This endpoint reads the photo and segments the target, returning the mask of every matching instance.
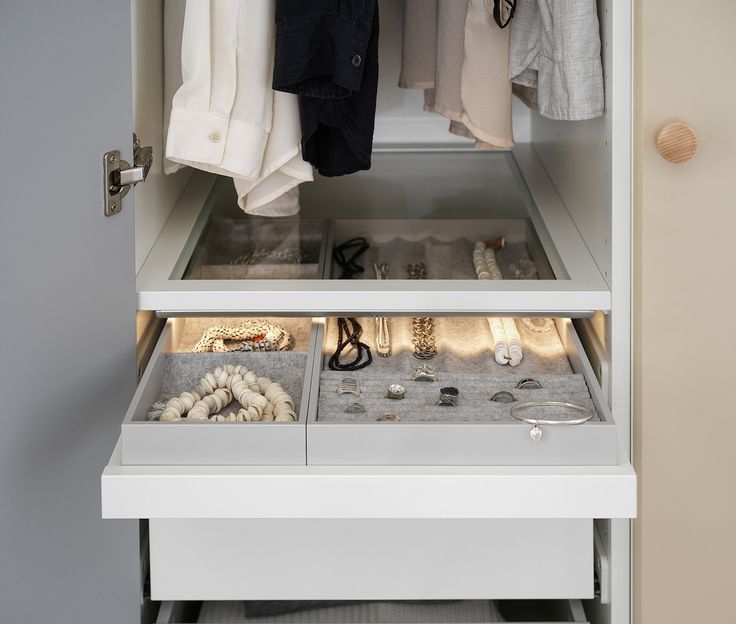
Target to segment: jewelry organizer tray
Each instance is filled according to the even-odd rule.
[[[526,327],[540,320],[515,320],[522,338],[524,358],[518,367],[500,366],[494,362],[489,326],[485,318],[461,317],[441,317],[434,319],[438,353],[431,361],[413,358],[411,318],[391,317],[392,355],[387,358],[373,357],[373,363],[360,371],[329,371],[327,361],[336,344],[335,319],[328,319],[317,340],[323,345],[322,357],[316,360],[313,385],[319,384],[319,391],[311,394],[307,428],[308,462],[317,465],[616,465],[616,429],[598,383],[570,319],[556,319],[544,334]],[[540,425],[541,440],[532,439],[532,425],[511,417],[510,408],[525,401],[558,401],[580,405],[594,412],[589,422],[577,425]],[[412,371],[423,362],[436,368],[436,381],[412,381]],[[459,391],[457,406],[436,405],[441,387],[456,387]],[[341,379],[357,379],[361,385],[360,396],[338,394],[337,387]],[[361,341],[373,347],[373,319],[360,319],[364,330]],[[561,415],[546,408],[536,408],[527,412],[532,418],[557,419]],[[393,383],[405,387],[405,399],[387,399],[387,388]],[[499,390],[513,393],[516,403],[499,403],[489,400]],[[530,377],[540,382],[542,389],[517,389],[517,382]],[[346,413],[347,406],[359,402],[365,413]],[[389,414],[400,420],[379,420]],[[345,361],[353,358],[352,352],[344,354]],[[564,419],[573,417],[564,410]]]
[[[183,279],[208,280],[235,279],[319,279],[323,275],[325,259],[325,243],[327,222],[315,219],[263,218],[248,217],[232,218],[213,217],[207,221],[197,241],[190,259],[183,274]]]
[[[292,345],[289,351],[202,353],[193,353],[192,349],[206,328],[213,325],[237,324],[237,319],[215,319],[179,318],[167,323],[157,344],[121,428],[122,463],[126,465],[302,465],[306,464],[305,447],[306,414],[310,389],[309,374],[312,370],[316,341],[316,332],[310,318],[286,319],[267,319],[285,328],[292,336]],[[193,388],[205,374],[227,364],[242,364],[259,376],[280,383],[293,400],[298,420],[290,422],[207,422],[196,421],[166,422],[148,420],[149,411],[155,402],[167,400]],[[216,413],[223,414],[237,412],[241,406],[235,400]]]
[[[330,222],[331,233],[330,238],[335,246],[356,237],[364,237],[371,246],[355,260],[366,270],[356,278],[375,279],[374,263],[385,263],[389,265],[389,279],[408,279],[407,265],[422,262],[426,268],[426,279],[477,280],[473,262],[474,241],[504,238],[504,247],[496,251],[496,258],[505,279],[557,279],[529,219],[514,219],[424,219],[420,220],[402,219],[338,219]],[[333,257],[329,277],[335,279],[341,277],[342,269]]]

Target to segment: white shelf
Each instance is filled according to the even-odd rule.
[[[636,476],[629,462],[621,459],[615,467],[532,467],[336,467],[122,466],[119,442],[102,476],[102,515],[106,518],[475,518],[633,518],[636,514]]]

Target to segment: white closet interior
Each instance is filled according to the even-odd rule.
[[[123,424],[121,438],[101,481],[104,517],[149,519],[151,598],[163,601],[158,621],[254,621],[247,619],[195,619],[216,614],[218,605],[194,608],[185,601],[260,599],[351,599],[358,577],[362,599],[530,599],[526,607],[506,606],[507,621],[567,621],[621,624],[629,623],[629,519],[636,513],[635,477],[630,462],[631,3],[599,0],[607,114],[585,123],[546,120],[514,100],[514,132],[518,146],[510,152],[476,151],[469,141],[448,133],[448,120],[422,111],[422,92],[398,89],[402,3],[381,0],[380,79],[372,170],[341,178],[318,178],[302,186],[301,220],[283,236],[310,234],[316,242],[313,273],[277,279],[210,279],[200,270],[214,219],[251,222],[237,207],[231,181],[191,170],[163,176],[163,1],[133,0],[134,129],[143,143],[154,147],[155,163],[148,180],[135,191],[136,251],[142,346],[151,361]],[[385,427],[350,431],[334,423],[319,425],[319,389],[331,343],[325,338],[334,316],[396,315],[395,326],[420,312],[447,320],[489,316],[554,317],[563,355],[587,385],[602,426],[568,433],[545,432],[558,446],[544,459],[524,461],[524,447],[501,443],[517,460],[482,461],[483,452],[499,434],[482,429],[405,427],[401,436]],[[304,369],[293,393],[300,396],[304,416],[277,431],[266,424],[225,437],[205,424],[168,429],[145,421],[148,408],[161,392],[167,355],[184,352],[200,328],[217,319],[226,322],[252,316],[278,317],[299,333]],[[396,280],[337,280],[332,262],[332,245],[362,234],[387,247],[393,239],[475,240],[500,235],[525,243],[537,260],[539,279],[481,282],[472,275],[449,275],[416,284],[397,274]],[[413,436],[426,436],[430,456],[451,444],[450,458],[433,465],[414,447]],[[547,610],[551,619],[518,619],[542,599],[557,599]],[[394,574],[384,571],[392,552],[402,553]],[[397,608],[391,615],[409,623],[408,611]],[[350,549],[360,534],[360,562]],[[151,319],[167,318],[163,334]],[[239,617],[221,603],[224,617]],[[423,576],[430,565],[440,577]]]

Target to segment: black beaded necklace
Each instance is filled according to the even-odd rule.
[[[357,258],[367,251],[370,246],[366,238],[362,237],[357,237],[349,240],[334,248],[333,255],[335,262],[343,269],[339,279],[351,279],[364,272],[364,268],[357,263]],[[346,258],[345,253],[355,248],[355,250],[349,258]]]
[[[372,354],[369,346],[359,341],[362,334],[362,327],[355,318],[338,318],[338,338],[336,351],[330,358],[328,363],[330,370],[341,371],[355,371],[360,370],[372,363]],[[351,346],[358,350],[355,359],[350,362],[344,364],[340,362],[340,356],[344,350]]]

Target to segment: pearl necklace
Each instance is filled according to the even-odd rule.
[[[523,358],[521,340],[514,318],[494,318],[487,318],[491,332],[494,345],[494,356],[497,363],[503,365],[519,366]],[[497,263],[495,252],[482,241],[477,241],[474,246],[473,261],[478,279],[485,279],[502,280],[503,276]]]
[[[296,421],[297,417],[293,400],[280,384],[273,382],[268,378],[260,377],[242,365],[228,365],[218,367],[204,376],[196,387],[164,402],[156,402],[149,413],[149,420],[158,420],[162,422],[176,422],[186,419],[192,421],[227,422],[273,421],[280,422]],[[230,403],[235,398],[242,407],[237,414],[232,412],[226,416],[217,413]]]

